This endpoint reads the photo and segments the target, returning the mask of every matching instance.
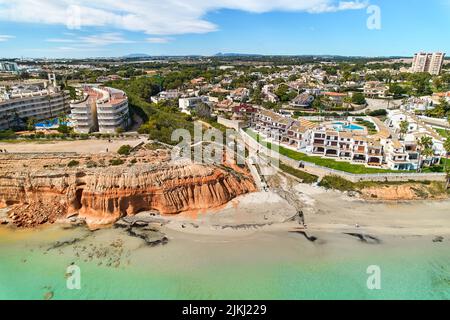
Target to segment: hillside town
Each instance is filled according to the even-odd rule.
[[[223,123],[233,122],[246,132],[263,140],[303,154],[366,166],[393,170],[414,171],[440,164],[449,154],[444,145],[449,136],[450,94],[450,66],[443,53],[416,53],[413,58],[346,60],[319,57],[274,59],[262,57],[245,60],[207,57],[127,61],[118,60],[102,61],[18,61],[1,63],[0,128],[3,136],[19,136],[26,130],[77,135],[102,134],[122,134],[128,131],[136,131],[167,140],[167,128],[147,124],[149,113],[136,110],[136,100],[155,110],[151,115],[160,111],[177,120],[170,125],[198,120],[207,121],[217,128]]]

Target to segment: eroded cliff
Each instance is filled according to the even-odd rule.
[[[255,191],[255,185],[247,170],[234,165],[223,165],[219,166],[169,162],[167,154],[155,151],[141,154],[136,157],[121,159],[121,165],[110,165],[112,159],[105,158],[97,159],[82,157],[68,159],[64,156],[4,157],[0,159],[0,207],[10,207],[9,216],[15,225],[22,227],[31,227],[45,223],[52,223],[61,218],[65,218],[75,215],[85,219],[89,226],[105,225],[113,223],[122,217],[132,215],[144,211],[157,211],[161,214],[177,214],[181,212],[214,208],[225,204],[239,195]],[[70,159],[72,166],[66,165]]]

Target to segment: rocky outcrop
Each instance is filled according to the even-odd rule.
[[[182,212],[214,208],[225,204],[236,196],[255,191],[255,186],[246,169],[235,166],[216,166],[208,165],[159,163],[149,165],[146,161],[131,165],[126,163],[120,166],[111,166],[91,168],[81,165],[76,168],[55,166],[50,169],[38,169],[32,165],[23,165],[21,170],[13,170],[12,166],[3,166],[0,170],[0,207],[12,206],[8,215],[17,226],[30,227],[45,223],[52,223],[61,218],[66,218],[76,214],[91,226],[112,224],[122,217],[131,216],[143,211],[157,211],[162,215],[177,214]]]

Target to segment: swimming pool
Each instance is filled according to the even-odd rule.
[[[351,131],[355,131],[364,130],[364,127],[353,124],[346,124],[343,122],[335,122],[334,121],[333,126],[336,131],[345,131],[343,130]]]
[[[45,120],[36,124],[35,127],[37,129],[47,129],[56,128],[60,126],[58,125],[63,125],[72,126],[71,122],[62,122],[60,123],[59,119],[55,118],[57,119]]]

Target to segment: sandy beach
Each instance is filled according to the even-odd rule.
[[[114,139],[110,141],[101,139],[92,139],[88,141],[84,140],[64,141],[50,141],[28,142],[6,143],[0,143],[0,150],[6,150],[10,153],[31,153],[36,152],[40,153],[45,152],[74,152],[92,154],[102,153],[111,152],[117,152],[120,146],[128,144],[132,146],[135,146],[142,142],[149,141],[145,138],[125,138],[118,140]]]
[[[166,226],[173,230],[194,234],[223,235],[229,235],[251,233],[262,231],[296,230],[303,229],[309,234],[324,233],[342,234],[347,233],[362,233],[382,237],[386,236],[399,237],[411,237],[424,236],[429,237],[450,236],[450,200],[440,201],[368,201],[336,191],[328,190],[315,186],[297,183],[288,177],[283,175],[283,185],[287,183],[297,200],[295,204],[290,203],[273,191],[267,192],[263,191],[238,197],[222,208],[207,211],[181,214],[177,216],[162,217],[170,221]],[[298,205],[304,216],[305,229],[296,219]]]
[[[392,202],[369,201],[343,193],[300,183],[291,176],[280,173],[269,179],[270,191],[261,191],[240,196],[220,208],[160,217],[156,212],[142,212],[122,223],[92,231],[83,226],[72,226],[64,219],[53,225],[42,226],[35,229],[18,229],[8,226],[0,226],[0,256],[5,257],[0,264],[0,299],[155,299],[397,299],[447,299],[450,295],[449,279],[450,201],[426,201]],[[67,290],[64,276],[70,263],[81,267],[84,287],[79,291]],[[383,269],[383,290],[378,292],[368,290],[366,284],[367,276],[366,269],[371,265],[376,265]],[[6,218],[7,209],[1,209],[0,219]],[[144,223],[144,227],[128,227],[134,224]]]

